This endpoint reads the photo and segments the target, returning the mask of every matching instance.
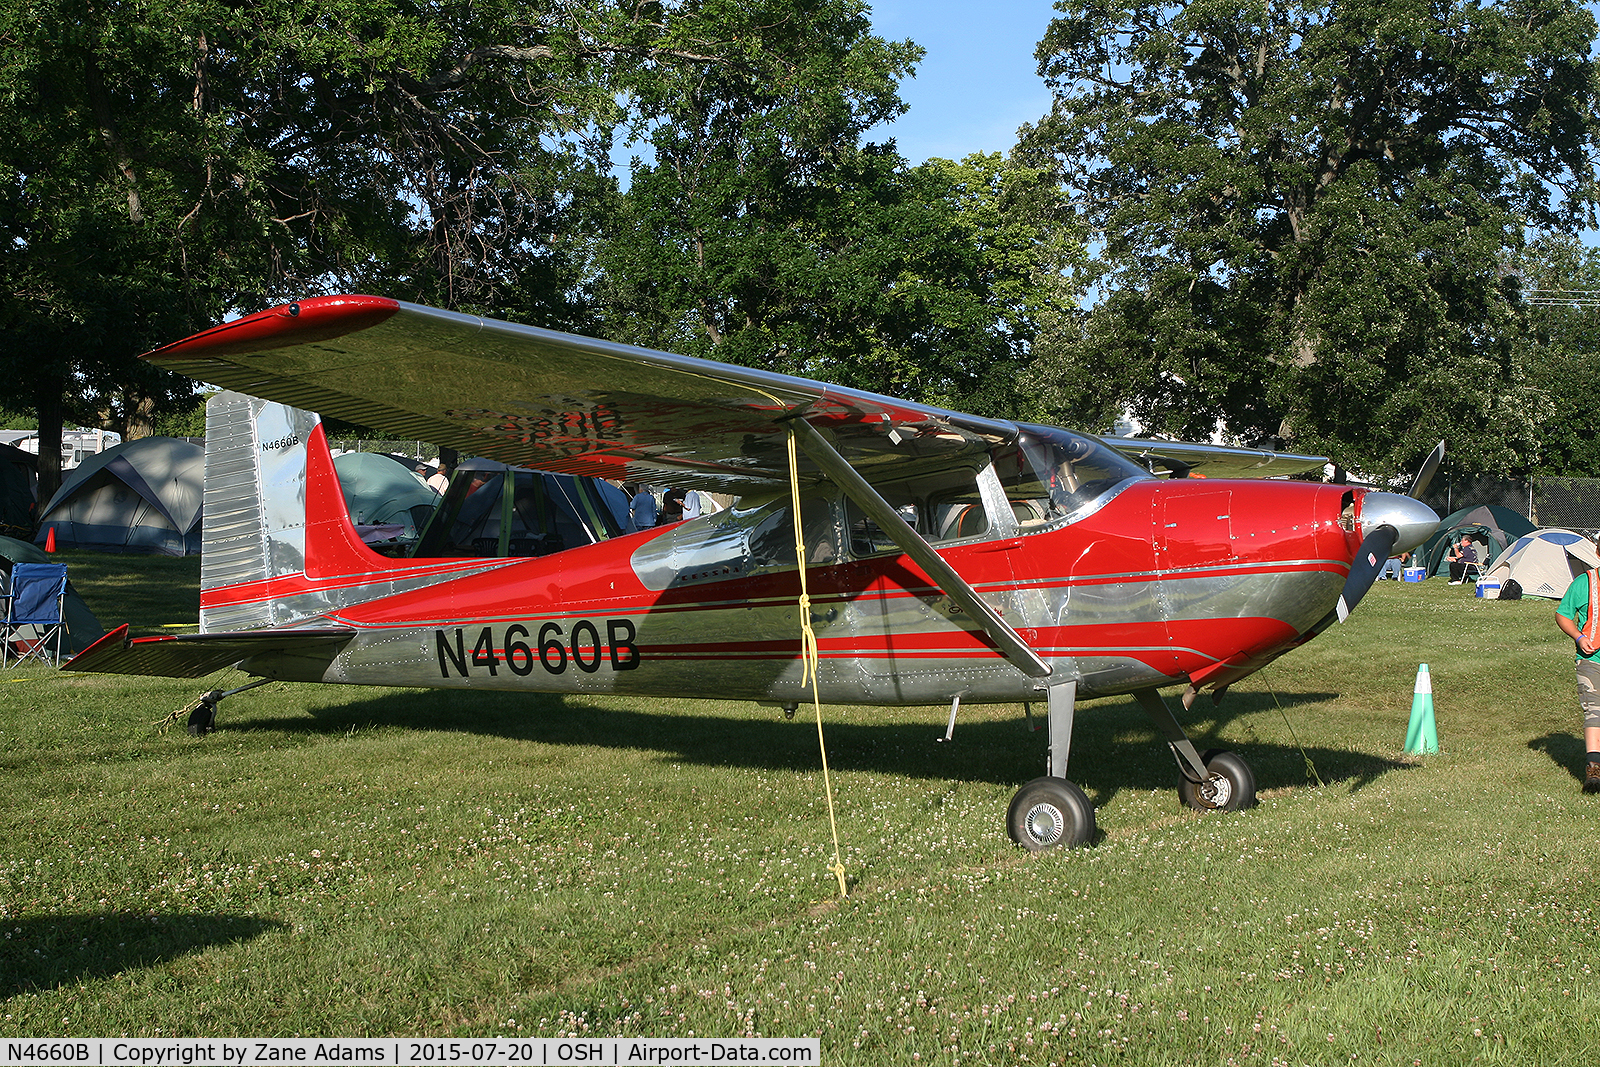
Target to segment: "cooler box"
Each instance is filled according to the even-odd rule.
[[[1425,574],[1425,567],[1408,567],[1403,569],[1403,580],[1407,582],[1420,582],[1424,580]]]
[[[1479,578],[1476,584],[1476,597],[1487,599],[1499,599],[1501,580],[1497,578]]]

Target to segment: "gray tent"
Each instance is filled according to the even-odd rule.
[[[69,580],[64,611],[66,622],[66,635],[62,646],[64,651],[75,653],[87,647],[104,635],[103,627],[71,585],[69,567]],[[0,590],[9,590],[9,577],[12,563],[43,563],[54,562],[51,557],[35,546],[10,537],[0,536]]]
[[[92,456],[68,475],[61,487],[42,511],[35,543],[43,544],[53,528],[58,546],[117,552],[175,555],[199,554],[201,543],[200,521],[204,476],[204,449],[197,444],[169,437],[149,437],[128,442]]]
[[[0,444],[0,535],[27,537],[32,535],[37,489],[36,458],[33,454],[9,445]]]

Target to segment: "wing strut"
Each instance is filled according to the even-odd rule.
[[[978,623],[1009,661],[1031,677],[1042,678],[1051,675],[1051,669],[998,614],[872,487],[832,446],[819,432],[801,417],[788,420],[800,443],[811,460],[855,502],[898,547],[918,565],[946,595]]]

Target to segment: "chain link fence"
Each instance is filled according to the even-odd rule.
[[[1447,476],[1442,472],[1423,499],[1443,518],[1463,508],[1487,504],[1502,506],[1525,516],[1537,527],[1557,527],[1592,536],[1600,531],[1600,478],[1564,477],[1536,477],[1524,479],[1489,476]]]
[[[1545,477],[1535,479],[1535,521],[1537,525],[1560,527],[1593,536],[1600,530],[1600,478]]]

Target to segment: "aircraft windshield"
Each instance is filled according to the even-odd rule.
[[[1129,479],[1149,476],[1143,468],[1095,439],[1053,427],[1025,424],[1017,446],[994,455],[995,466],[1018,522],[1024,529],[1062,519]]]

